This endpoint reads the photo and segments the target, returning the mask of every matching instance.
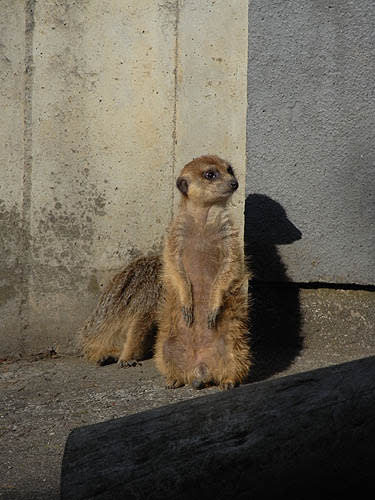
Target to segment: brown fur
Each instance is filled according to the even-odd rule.
[[[136,361],[144,359],[151,355],[156,327],[156,313],[161,294],[162,287],[160,278],[161,260],[159,256],[141,257],[133,261],[122,271],[116,275],[101,296],[96,308],[79,333],[79,344],[85,358],[102,365],[118,360],[120,367],[132,366]]]
[[[165,296],[160,306],[158,320],[158,333],[155,348],[155,361],[158,368],[166,377],[167,387],[176,387],[187,384],[200,388],[212,383],[219,384],[221,388],[228,389],[243,381],[247,376],[250,365],[250,357],[247,336],[247,293],[244,286],[248,278],[246,269],[242,242],[228,212],[226,205],[238,184],[229,164],[215,156],[204,156],[190,162],[183,169],[177,181],[177,186],[182,194],[179,210],[169,229],[163,254],[163,267],[162,278]],[[206,179],[207,171],[218,176],[213,179]]]

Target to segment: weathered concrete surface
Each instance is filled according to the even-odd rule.
[[[10,352],[15,352],[22,341],[22,320],[19,316],[21,305],[24,299],[23,278],[23,269],[22,265],[24,245],[24,234],[22,222],[22,216],[24,204],[23,195],[24,153],[24,107],[25,31],[25,16],[22,2],[15,2],[11,0],[3,0],[1,4],[0,29],[1,36],[0,43],[0,108],[1,112],[0,127],[0,267],[0,293],[1,329],[8,333],[6,341]]]
[[[28,353],[52,344],[59,351],[67,349],[67,342],[92,305],[106,276],[136,254],[160,247],[162,235],[171,215],[171,184],[174,93],[174,61],[173,26],[158,4],[137,0],[124,4],[119,0],[110,1],[37,3],[34,15],[33,47],[34,51],[34,69],[32,94],[33,116],[32,138],[33,166],[29,181],[32,189],[31,204],[32,266],[30,278],[30,339],[25,348]]]
[[[39,2],[29,0],[24,2],[2,2],[1,33],[2,105],[1,135],[5,144],[0,153],[3,161],[1,187],[2,239],[1,258],[7,264],[1,268],[1,336],[0,351],[3,356],[16,356],[50,349],[67,351],[74,334],[93,306],[102,286],[114,272],[137,254],[158,250],[172,213],[174,131],[175,67],[175,22],[164,2],[154,3],[136,0],[125,4],[119,0],[80,2],[67,1]]]
[[[180,1],[178,17],[177,56],[176,135],[176,163],[178,168],[193,157],[208,153],[222,156],[232,163],[239,180],[240,187],[233,199],[238,224],[243,225],[243,209],[245,186],[247,90],[247,63],[248,25],[247,20],[248,4],[241,0],[217,0],[205,2],[198,0]]]
[[[163,378],[157,373],[152,360],[144,361],[141,366],[129,369],[120,369],[115,365],[96,367],[76,358],[34,360],[24,360],[14,363],[0,363],[0,390],[1,394],[0,429],[0,498],[10,500],[57,500],[60,476],[60,467],[65,441],[70,431],[76,427],[123,416],[195,397],[215,393],[218,389],[212,388],[199,391],[183,388],[172,391],[164,388]],[[254,363],[250,379],[254,382],[296,373],[370,356],[375,354],[375,336],[364,328],[363,318],[367,306],[374,313],[374,294],[363,297],[361,292],[346,291],[341,293],[341,298],[327,315],[327,304],[332,302],[330,289],[317,293],[313,290],[302,291],[295,299],[298,303],[305,321],[305,338],[299,331],[294,319],[296,308],[291,307],[289,314],[280,317],[274,316],[285,296],[285,291],[281,289],[278,298],[268,293],[265,313],[276,321],[271,329],[270,321],[266,322],[267,330],[261,330],[258,323],[254,325],[253,341]]]
[[[252,0],[249,4],[249,30],[247,146],[248,158],[246,194],[263,193],[284,208],[289,219],[301,233],[301,238],[293,244],[286,245],[279,241],[279,250],[291,280],[302,282],[316,281],[342,283],[375,284],[375,234],[374,230],[375,208],[374,194],[375,130],[375,3],[371,0],[356,2],[349,0],[317,1],[304,1]],[[277,280],[277,276],[269,276],[269,280]]]
[[[175,179],[185,162],[204,153],[218,153],[232,161],[241,182],[242,192],[236,193],[234,210],[242,224],[245,160],[246,73],[247,51],[247,2],[216,0],[204,5],[197,2],[131,0],[90,1],[56,0],[49,2],[26,1],[2,2],[0,59],[2,84],[1,95],[3,110],[0,133],[5,145],[0,152],[5,168],[1,180],[2,245],[0,258],[6,263],[1,270],[1,330],[0,355],[12,357],[49,350],[68,353],[75,332],[91,311],[102,287],[110,277],[137,254],[158,251],[177,200]]]

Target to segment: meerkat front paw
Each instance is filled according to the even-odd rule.
[[[225,381],[227,382],[222,382],[219,387],[220,389],[224,391],[225,390],[230,390],[236,387],[236,385],[235,383],[230,381]]]
[[[208,317],[208,328],[211,329],[215,328],[217,321],[218,316],[220,312],[220,308],[217,308],[209,312]]]
[[[117,358],[114,357],[114,356],[108,355],[110,356],[104,356],[100,358],[97,362],[97,365],[100,366],[104,366],[115,363],[117,362]]]
[[[191,327],[191,326],[193,323],[194,318],[193,315],[193,310],[192,306],[183,306],[182,309],[182,315],[186,326]]]
[[[184,385],[183,383],[175,379],[167,379],[165,387],[168,389],[175,389],[180,387]]]

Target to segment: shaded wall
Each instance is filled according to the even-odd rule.
[[[366,345],[374,330],[375,280],[375,99],[375,4],[371,1],[251,0],[249,4],[247,163],[245,217],[245,244],[252,271],[250,316],[252,345],[254,357],[253,380],[261,379],[283,370],[294,363],[304,348],[310,346],[309,356],[323,359],[330,352],[339,359],[341,355],[359,356],[357,346]],[[356,344],[344,342],[351,336],[356,339]]]
[[[320,282],[338,284],[375,284],[375,175],[375,4],[370,0],[354,2],[348,0],[318,1],[305,1],[252,0],[249,4],[248,115],[247,124],[247,179],[246,194],[264,194],[283,208],[289,221],[300,231],[301,237],[291,244],[288,226],[282,238],[275,242],[290,279],[296,282]],[[269,269],[264,279],[277,282],[280,276]],[[266,206],[266,216],[269,222],[270,213]]]

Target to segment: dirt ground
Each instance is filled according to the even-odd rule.
[[[66,439],[70,431],[77,427],[108,420],[198,396],[217,389],[209,389],[198,392],[188,388],[172,391],[164,389],[162,377],[155,370],[152,359],[145,361],[139,366],[121,370],[116,364],[102,367],[93,366],[78,358],[57,358],[50,359],[23,361],[12,363],[2,363],[0,385],[1,395],[0,428],[0,437],[2,444],[0,450],[0,499],[59,499],[59,481],[60,467]]]
[[[152,360],[143,361],[141,365],[121,370],[116,364],[102,367],[91,365],[79,358],[68,357],[50,357],[43,359],[31,359],[13,362],[3,361],[0,365],[0,499],[34,500],[39,499],[54,500],[59,498],[60,467],[66,440],[70,432],[75,428],[116,418],[212,393],[219,390],[214,387],[198,391],[185,387],[174,390],[167,390],[161,377],[156,370]],[[263,358],[254,368],[251,383],[260,383],[264,380],[309,370],[375,354],[375,343],[372,335],[360,340],[342,336],[340,342],[329,337],[325,331],[306,343],[303,348],[291,351],[285,350]],[[280,365],[280,358],[285,359]]]

